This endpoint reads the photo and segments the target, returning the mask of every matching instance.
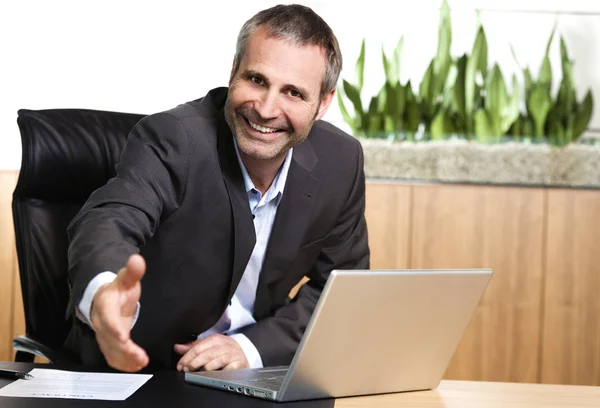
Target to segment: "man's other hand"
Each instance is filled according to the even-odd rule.
[[[179,361],[177,365],[177,370],[188,372],[195,371],[201,368],[210,371],[222,369],[229,370],[249,368],[249,363],[240,345],[233,338],[220,334],[214,334],[205,338],[186,344],[176,344],[174,347],[175,352],[184,356]]]
[[[136,372],[148,365],[149,361],[146,351],[132,341],[130,334],[134,316],[141,293],[141,280],[145,272],[146,265],[142,255],[132,255],[129,259],[125,268],[121,269],[113,282],[100,287],[96,293],[92,304],[91,319],[99,346],[109,366],[121,371],[130,372]]]

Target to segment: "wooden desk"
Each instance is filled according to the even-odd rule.
[[[401,407],[420,408],[543,408],[557,408],[600,407],[600,387],[561,385],[478,382],[445,380],[436,390],[339,399],[335,401],[335,408],[397,408]]]

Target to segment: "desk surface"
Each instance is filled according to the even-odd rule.
[[[0,397],[0,406],[4,408],[104,407],[109,406],[142,407],[234,407],[238,408],[253,407],[360,408],[396,408],[400,407],[423,408],[504,408],[590,407],[600,408],[600,387],[557,385],[502,383],[457,381],[443,381],[436,390],[326,400],[306,401],[295,403],[275,403],[184,383],[183,374],[175,371],[158,372],[133,395],[123,402]],[[54,366],[14,363],[0,363],[0,368],[8,368],[27,371],[34,367],[59,368]],[[9,384],[10,380],[0,378],[0,387]]]

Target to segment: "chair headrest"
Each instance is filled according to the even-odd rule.
[[[17,186],[14,193],[16,197],[42,199],[82,204],[94,190],[100,187],[115,175],[115,166],[118,162],[128,134],[138,121],[146,115],[79,109],[27,110],[20,109],[17,120],[22,140],[22,163]]]

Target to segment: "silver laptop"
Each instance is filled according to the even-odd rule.
[[[290,366],[227,371],[193,372],[185,373],[185,381],[254,397],[276,401],[292,401],[431,389],[438,386],[477,305],[492,275],[491,269],[476,270],[334,270],[330,275]]]

